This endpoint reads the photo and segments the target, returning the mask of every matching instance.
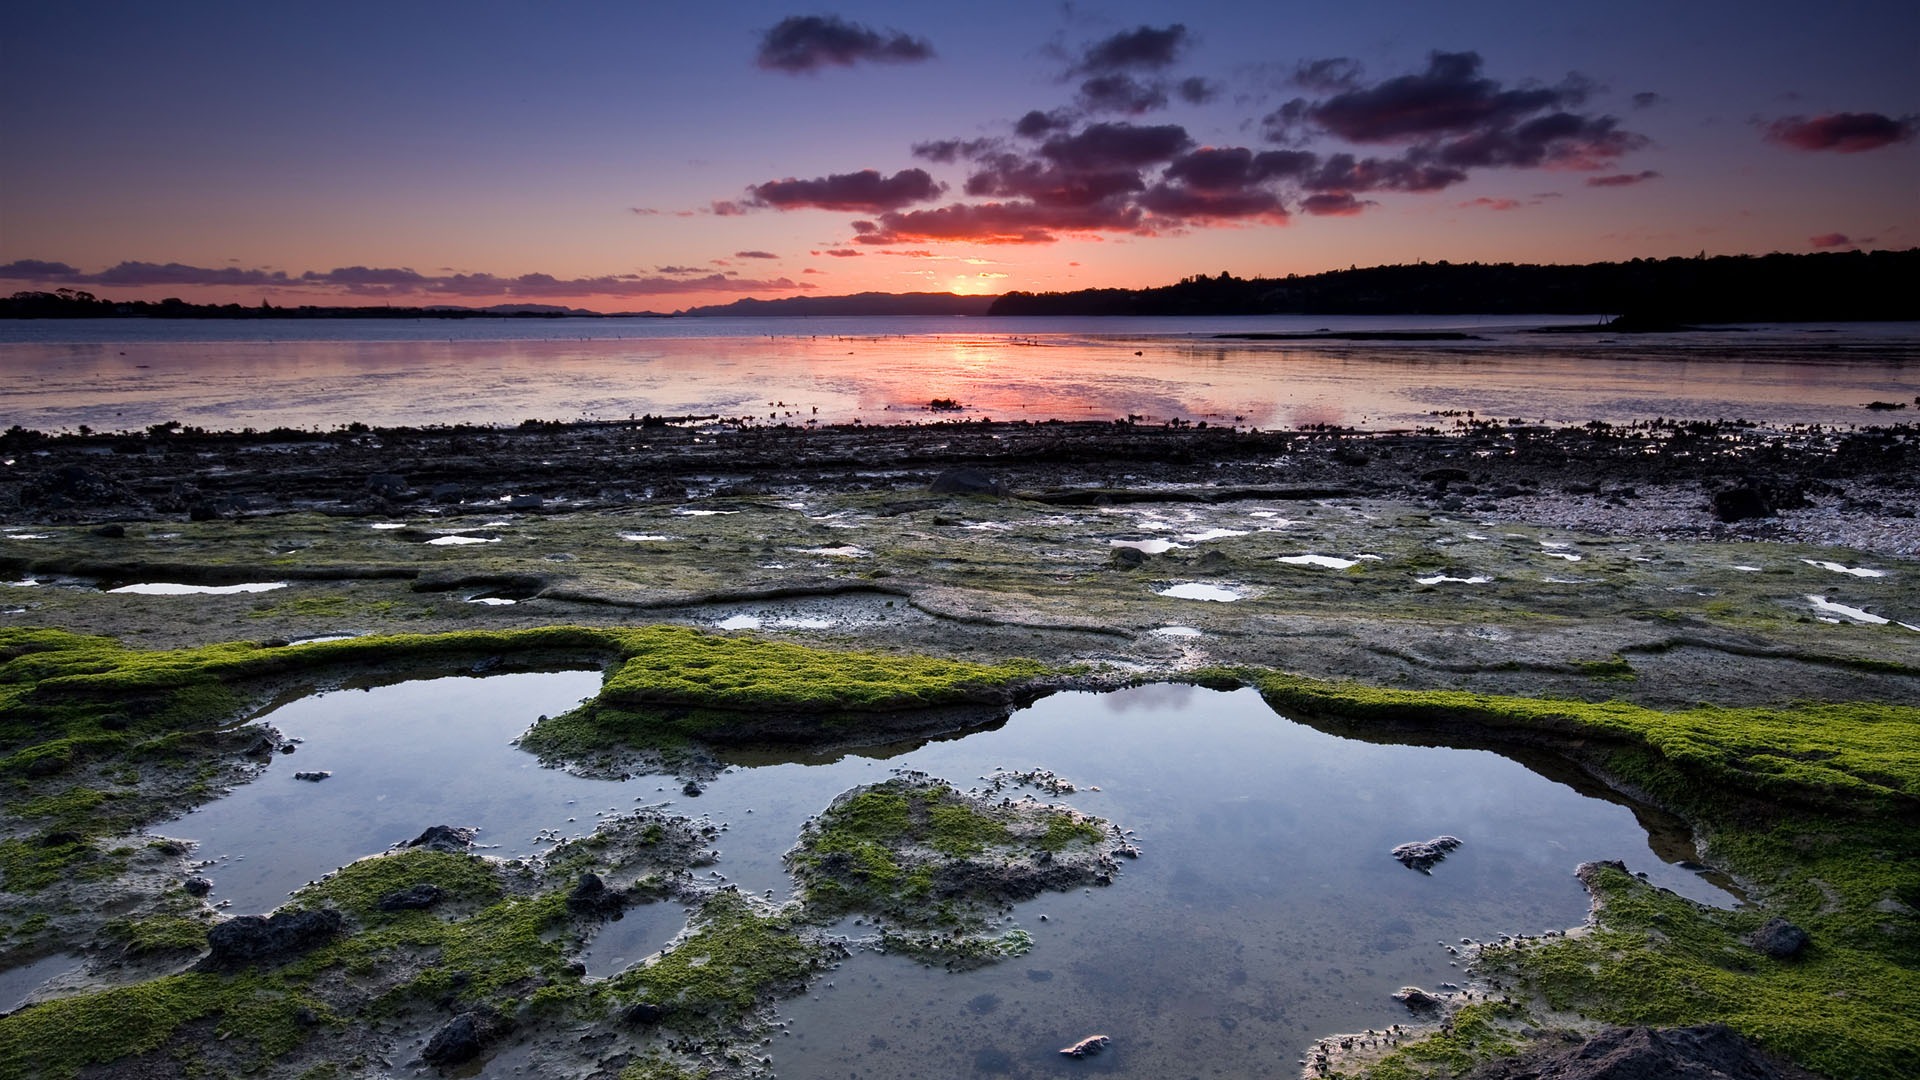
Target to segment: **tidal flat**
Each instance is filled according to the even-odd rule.
[[[359,431],[312,437],[7,435],[0,489],[0,875],[0,1076],[513,1074],[662,1077],[925,1075],[1048,1076],[1076,1068],[1154,1076],[1202,1051],[1233,1075],[1459,1076],[1511,1066],[1623,1028],[1722,1025],[1775,1066],[1838,1076],[1900,1076],[1919,1029],[1920,825],[1920,434],[1909,427],[1772,430],[1706,422],[1549,429],[1475,421],[1445,433],[1260,432],[1119,424],[968,423],[814,430],[640,423]],[[1268,789],[1307,787],[1258,754],[1294,725],[1354,749],[1484,753],[1562,795],[1449,824],[1495,780],[1462,777],[1450,788],[1343,762],[1313,806],[1365,795],[1340,821],[1373,823],[1349,844]],[[447,686],[561,673],[557,697],[494,716],[491,754],[542,779],[600,785],[489,831],[487,786],[438,804],[439,774],[463,775],[483,700],[428,723]],[[394,691],[420,695],[360,717],[421,754],[418,784],[355,775],[377,736],[303,725],[293,709]],[[329,833],[350,807],[368,828],[284,881],[223,850],[286,819]],[[1177,689],[1238,690],[1161,712],[1067,715],[1073,696]],[[1464,845],[1427,876],[1394,864],[1387,850],[1456,827]],[[1354,896],[1377,894],[1362,941],[1324,933]],[[213,832],[226,792],[267,799]],[[1544,820],[1536,840],[1504,835],[1500,817]],[[1389,991],[1416,982],[1436,1003],[1409,1009]],[[1096,1033],[1110,1042],[1083,1060],[1056,1052]],[[1301,830],[1328,836],[1310,858],[1285,846]],[[886,1005],[887,1032],[859,1028]]]

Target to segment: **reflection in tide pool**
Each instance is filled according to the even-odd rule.
[[[1442,942],[1578,925],[1588,904],[1571,871],[1580,860],[1616,857],[1660,884],[1712,903],[1732,901],[1693,873],[1653,856],[1651,842],[1672,860],[1691,854],[1672,834],[1653,840],[1630,807],[1585,795],[1494,752],[1362,743],[1277,717],[1258,695],[1162,684],[1107,694],[1067,693],[1047,698],[996,726],[957,738],[839,757],[744,754],[696,800],[660,776],[597,782],[546,769],[509,744],[538,714],[561,711],[598,688],[597,672],[429,680],[303,699],[266,718],[302,745],[251,785],[157,831],[203,841],[202,856],[229,856],[208,872],[235,912],[266,910],[306,880],[438,824],[477,825],[491,855],[518,856],[593,830],[595,816],[660,802],[725,824],[717,871],[751,895],[791,893],[781,860],[803,822],[851,786],[885,780],[894,768],[920,769],[966,787],[997,769],[1048,768],[1080,786],[1062,800],[1133,830],[1145,853],[1109,888],[1048,895],[1017,905],[1010,921],[1033,935],[1032,952],[965,975],[920,967],[904,958],[861,952],[780,1011],[795,1023],[771,1050],[783,1079],[1054,1074],[1061,1047],[1096,1031],[1114,1038],[1098,1069],[1137,1077],[1188,1075],[1199,1060],[1222,1076],[1288,1075],[1313,1037],[1407,1019],[1388,995],[1402,984],[1458,980]],[[596,978],[643,959],[679,930],[679,904],[646,905],[599,929],[583,959]],[[1405,869],[1388,854],[1395,845],[1446,833],[1465,843],[1428,876]],[[292,780],[295,769],[332,771],[320,784]]]

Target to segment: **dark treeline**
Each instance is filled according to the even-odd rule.
[[[118,301],[99,298],[88,292],[62,287],[52,292],[22,291],[0,299],[0,318],[122,318],[260,319],[417,319],[619,317],[578,309],[530,305],[524,306],[505,305],[491,308],[360,306],[272,306],[264,301],[256,307],[237,304],[193,304],[174,297],[158,301]]]
[[[1336,271],[1279,279],[1194,276],[1172,285],[1145,289],[1094,289],[1062,293],[1009,292],[992,305],[991,315],[1470,314],[1588,314],[1617,316],[1647,325],[1695,322],[1920,320],[1920,248],[1897,251],[1702,257],[1572,265],[1418,263]]]

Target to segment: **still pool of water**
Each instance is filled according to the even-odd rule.
[[[157,831],[201,841],[217,891],[237,912],[266,910],[306,880],[440,823],[478,826],[493,855],[525,854],[592,829],[595,815],[674,800],[676,810],[724,823],[718,871],[745,890],[785,897],[792,887],[779,861],[803,822],[848,788],[911,767],[968,787],[996,769],[1049,768],[1080,787],[1060,800],[1134,830],[1144,852],[1110,888],[1046,895],[1017,906],[1011,921],[1034,935],[1033,951],[983,970],[958,975],[863,951],[782,1009],[792,1032],[771,1047],[782,1078],[1050,1075],[1068,1066],[1143,1077],[1294,1075],[1295,1061],[1316,1036],[1406,1019],[1387,995],[1406,982],[1432,986],[1460,975],[1440,943],[1578,925],[1588,904],[1571,871],[1580,860],[1617,857],[1659,884],[1712,903],[1733,901],[1697,875],[1655,856],[1683,857],[1670,835],[1652,838],[1633,808],[1577,791],[1494,752],[1372,743],[1333,735],[1277,716],[1257,694],[1163,684],[1104,694],[1061,693],[965,737],[803,762],[773,754],[744,756],[695,799],[660,775],[601,782],[542,768],[510,741],[538,715],[562,710],[597,689],[598,673],[573,672],[430,680],[320,695],[287,705],[265,718],[302,745],[252,783]],[[678,905],[650,905],[601,930],[585,960],[597,976],[643,958],[678,930]],[[1392,860],[1391,847],[1446,832],[1465,844],[1427,877]],[[1108,1053],[1081,1063],[1059,1057],[1058,1048],[1097,1031],[1115,1039]],[[292,779],[295,770],[330,770],[319,784]]]

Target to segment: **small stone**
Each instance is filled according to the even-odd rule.
[[[183,880],[182,887],[189,895],[197,897],[204,897],[212,891],[213,881],[203,876],[194,876]]]
[[[1805,930],[1784,919],[1776,917],[1769,920],[1752,935],[1751,941],[1754,948],[1766,955],[1778,959],[1787,959],[1799,955],[1812,941]]]

